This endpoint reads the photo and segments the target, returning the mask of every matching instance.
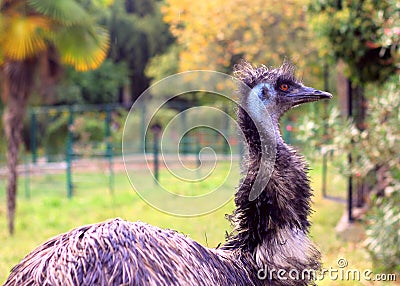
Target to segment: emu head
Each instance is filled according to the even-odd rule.
[[[277,120],[288,110],[294,107],[304,103],[316,101],[322,99],[327,99],[333,97],[330,93],[322,91],[309,87],[305,86],[298,80],[294,77],[294,66],[286,61],[281,67],[274,69],[270,69],[264,66],[254,67],[250,64],[244,61],[235,67],[235,74],[246,86],[241,89],[242,93],[251,99],[251,97],[264,105],[270,115]],[[248,88],[252,89],[249,93]]]

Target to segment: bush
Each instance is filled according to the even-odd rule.
[[[129,74],[126,64],[122,63],[114,63],[111,59],[106,59],[98,69],[85,72],[79,72],[69,68],[66,69],[66,75],[62,82],[58,86],[57,104],[100,104],[117,102],[120,87],[128,84]]]
[[[57,160],[58,155],[62,154],[64,155],[66,151],[66,143],[68,127],[67,128],[68,122],[68,115],[65,113],[61,113],[58,117],[53,119],[51,123],[47,126],[44,137],[44,144],[46,156],[48,161],[52,161]]]
[[[386,192],[390,191],[393,193],[387,194],[387,197],[379,197],[375,198],[374,206],[371,210],[368,221],[366,246],[370,253],[378,270],[383,271],[392,272],[396,271],[400,273],[400,192],[400,188],[397,189],[391,188]]]
[[[330,118],[325,122],[329,129],[327,133],[331,135],[330,144],[337,154],[347,154],[351,152],[353,158],[357,158],[350,167],[341,155],[336,156],[335,165],[340,166],[340,170],[343,175],[350,175],[364,178],[372,188],[370,194],[372,198],[371,207],[367,221],[367,247],[378,268],[388,271],[399,270],[400,258],[400,164],[398,149],[400,145],[400,75],[394,75],[384,86],[369,86],[366,94],[368,101],[366,124],[367,128],[361,132],[352,121],[340,119],[339,112],[333,110],[330,114]],[[306,138],[315,138],[317,133],[324,127],[319,121],[308,118],[303,122],[301,135]]]
[[[86,156],[92,155],[95,153],[104,153],[106,149],[106,144],[107,140],[106,135],[105,116],[106,116],[104,112],[85,112],[83,113],[76,113],[74,116],[74,121],[71,130],[73,133],[73,140],[74,154]],[[56,115],[44,130],[44,144],[48,160],[52,160],[57,157],[53,155],[62,155],[62,159],[65,156],[68,128],[69,114],[67,112]],[[123,128],[123,124],[126,117],[126,112],[121,109],[120,110],[112,111],[112,116],[110,126],[111,138],[109,139],[116,149],[120,149]]]

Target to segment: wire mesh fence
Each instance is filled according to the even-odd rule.
[[[216,162],[228,162],[233,160],[238,165],[245,152],[245,148],[237,126],[225,117],[218,117],[208,109],[194,109],[177,118],[177,106],[160,109],[157,114],[149,114],[144,105],[137,117],[127,118],[128,110],[120,105],[93,105],[89,106],[66,106],[33,108],[29,110],[23,134],[25,150],[21,152],[18,170],[19,175],[18,196],[28,198],[35,196],[49,195],[70,197],[83,192],[95,185],[107,192],[112,193],[116,187],[116,182],[125,176],[125,168],[135,170],[139,173],[148,170],[152,181],[160,170],[168,170],[172,167],[184,169],[188,166],[195,168]],[[5,152],[0,157],[0,196],[5,196],[7,170]],[[283,125],[285,140],[296,144],[291,132],[295,123],[285,121]],[[162,136],[158,139],[152,127],[157,123],[162,130]],[[143,125],[145,117],[153,116],[150,128]],[[219,108],[229,114],[234,112],[232,107],[223,106]],[[124,126],[128,126],[136,131],[123,134]],[[123,135],[125,144],[123,153],[121,143]]]

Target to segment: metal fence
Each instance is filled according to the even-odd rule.
[[[124,106],[113,104],[106,105],[56,106],[33,107],[29,109],[23,135],[25,148],[21,148],[20,163],[18,170],[20,176],[19,185],[19,195],[23,195],[27,198],[38,193],[49,193],[72,197],[75,189],[79,189],[86,181],[94,179],[87,173],[96,173],[101,175],[96,177],[100,184],[107,187],[112,194],[114,188],[115,174],[124,171],[124,164],[133,168],[145,168],[150,164],[153,169],[153,173],[158,177],[158,170],[164,167],[163,159],[168,158],[169,162],[178,162],[182,160],[191,164],[200,164],[200,158],[199,153],[205,148],[211,148],[215,154],[221,158],[225,156],[233,156],[235,160],[243,157],[244,148],[237,127],[228,120],[213,117],[203,111],[191,116],[181,116],[176,128],[164,135],[161,143],[156,130],[144,126],[145,118],[150,116],[143,105],[137,119],[130,123],[135,132],[131,134],[125,134],[129,146],[125,146],[125,154],[122,154],[121,142],[123,130],[128,111]],[[165,128],[165,123],[178,113],[176,108],[168,107],[155,117],[159,128]],[[5,190],[5,182],[7,171],[5,165],[5,156],[0,153],[0,190]],[[293,123],[283,122],[283,134],[287,142],[294,143],[291,134]],[[187,128],[193,125],[193,121],[205,121],[209,123],[195,128]],[[203,126],[207,125],[216,126],[215,130]],[[207,155],[203,153],[202,160],[207,160]],[[179,110],[186,109],[180,105]],[[229,106],[222,109],[228,110]],[[223,135],[217,130],[222,130]]]

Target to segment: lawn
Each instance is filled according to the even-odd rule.
[[[225,233],[230,230],[230,226],[224,217],[226,213],[231,213],[234,207],[232,200],[214,212],[205,215],[193,217],[178,217],[159,211],[145,203],[132,188],[125,173],[121,172],[115,174],[115,185],[113,193],[108,188],[108,178],[106,173],[82,173],[74,175],[76,187],[73,199],[67,199],[65,191],[65,178],[63,174],[35,176],[30,178],[30,198],[24,194],[25,187],[24,180],[20,180],[20,193],[18,197],[18,209],[16,217],[16,228],[15,235],[11,237],[7,234],[4,192],[4,182],[0,182],[0,281],[4,281],[11,267],[24,257],[33,248],[56,234],[64,232],[81,225],[93,223],[116,217],[134,221],[140,220],[164,228],[174,229],[187,235],[205,246],[214,247],[224,241]],[[321,183],[321,171],[318,164],[313,164],[314,170],[311,171],[312,184],[315,191],[311,235],[323,254],[324,268],[337,267],[338,258],[346,258],[350,269],[372,269],[370,259],[360,243],[345,243],[339,240],[336,236],[334,228],[343,213],[345,206],[336,202],[328,200],[322,198],[320,189]],[[227,163],[222,163],[208,178],[197,183],[185,182],[174,176],[169,176],[167,170],[163,169],[160,174],[161,182],[168,190],[176,190],[181,194],[193,194],[207,193],[210,189],[220,186],[233,190],[239,175],[239,170],[236,166],[230,169]],[[151,190],[157,187],[152,179],[144,170],[134,170],[132,175],[135,185],[138,184],[142,190]],[[331,169],[329,176],[329,193],[342,195],[345,188],[344,180]],[[333,281],[325,279],[317,285],[395,285],[363,282],[353,282]],[[227,170],[233,175],[230,179],[225,181]]]

